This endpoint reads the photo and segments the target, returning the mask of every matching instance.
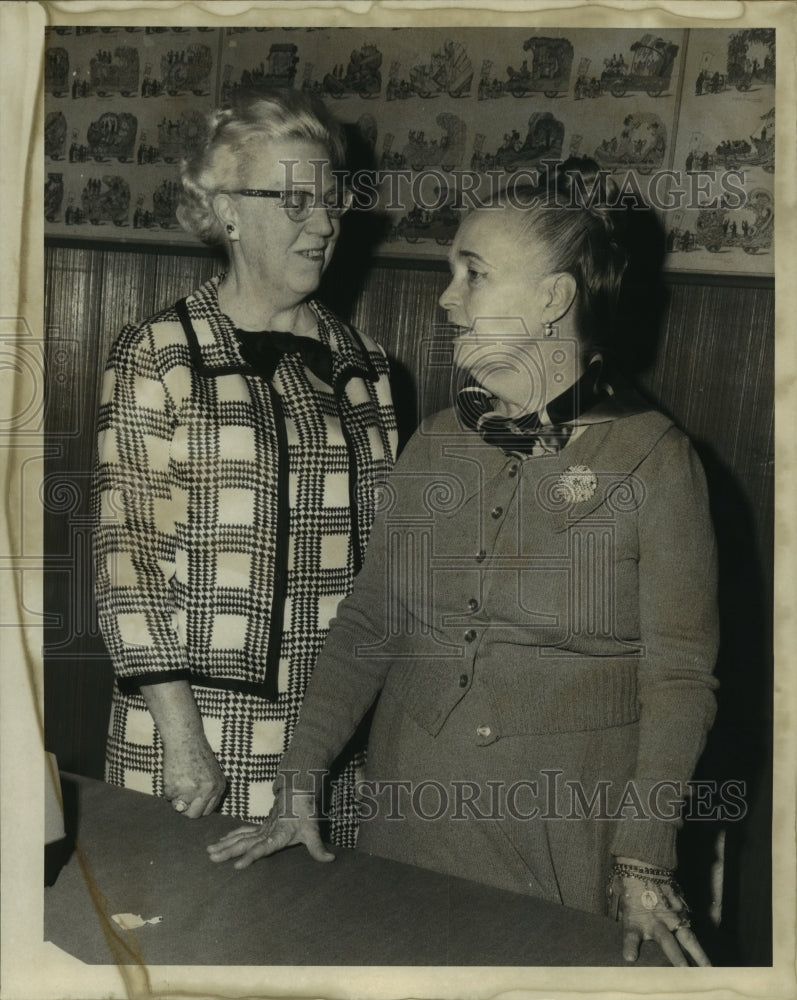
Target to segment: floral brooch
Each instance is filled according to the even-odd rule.
[[[571,465],[560,475],[556,485],[557,492],[562,501],[572,504],[583,502],[590,499],[594,494],[597,488],[597,478],[595,474],[589,467],[582,465]]]

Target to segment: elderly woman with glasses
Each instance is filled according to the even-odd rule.
[[[270,811],[276,768],[292,734],[305,689],[338,602],[348,593],[363,557],[375,506],[375,490],[395,458],[396,432],[385,354],[372,340],[345,324],[313,297],[333,253],[350,196],[342,184],[344,153],[342,132],[321,103],[290,89],[250,94],[212,115],[204,144],[182,164],[183,195],[177,216],[185,229],[226,251],[228,269],[146,322],[124,327],[112,350],[103,385],[94,487],[96,596],[101,628],[116,671],[105,767],[108,782],[167,798],[174,810],[193,820],[217,809],[249,821],[262,821]],[[352,793],[357,753],[344,754],[334,793],[331,838],[342,846],[354,844],[356,826]]]

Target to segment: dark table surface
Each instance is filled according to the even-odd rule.
[[[62,775],[67,831],[76,823],[78,845],[53,886],[45,889],[45,939],[88,964],[206,965],[623,966],[619,926],[608,919],[472,882],[377,858],[358,851],[338,849],[334,864],[315,863],[302,847],[286,850],[243,871],[209,861],[205,847],[241,822],[217,814],[195,822],[177,815],[165,801],[71,775]],[[110,918],[123,912],[163,920],[128,932]],[[656,945],[645,943],[637,965],[668,965]]]

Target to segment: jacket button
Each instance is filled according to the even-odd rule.
[[[469,643],[474,641],[477,637],[477,633],[474,629],[470,629],[464,634],[465,641]]]
[[[514,464],[509,467],[508,472],[508,477],[515,477],[518,472],[518,464]]]
[[[499,506],[495,506],[491,512],[491,516],[495,519],[500,518],[503,513],[503,507]]]
[[[475,612],[479,608],[479,604],[478,600],[474,598],[470,598],[467,603],[469,610]]]
[[[481,737],[489,737],[491,734],[491,727],[484,725],[480,725],[476,730],[477,735]]]
[[[486,558],[487,554],[485,550],[481,550],[475,557],[477,562],[483,562]]]
[[[459,687],[463,688],[467,687],[469,679],[467,674],[461,674],[459,680]]]

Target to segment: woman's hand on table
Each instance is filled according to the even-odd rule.
[[[648,882],[637,876],[615,874],[612,878],[612,894],[619,896],[617,918],[621,921],[623,930],[622,942],[623,958],[629,962],[636,962],[641,942],[649,940],[655,941],[673,966],[688,966],[690,957],[697,966],[710,966],[711,962],[700,945],[689,920],[689,909],[675,882]],[[645,863],[628,859],[617,859],[622,863],[645,869]]]
[[[267,821],[259,827],[251,825],[238,828],[207,848],[211,861],[220,862],[235,858],[235,869],[244,869],[260,858],[269,856],[287,847],[304,844],[312,858],[321,862],[333,861],[335,856],[325,848],[321,838],[315,813],[315,796],[311,793],[299,793],[292,791],[289,811],[284,792],[278,794]]]
[[[173,743],[164,743],[164,794],[175,810],[188,818],[193,819],[208,815],[216,809],[226,789],[226,779],[212,750],[202,734],[195,738],[186,738]]]
[[[206,738],[202,720],[192,689],[187,680],[175,680],[141,686],[140,690],[162,739],[164,750],[163,776],[165,796],[177,812],[192,819],[210,814],[219,804],[226,788],[226,779]]]

